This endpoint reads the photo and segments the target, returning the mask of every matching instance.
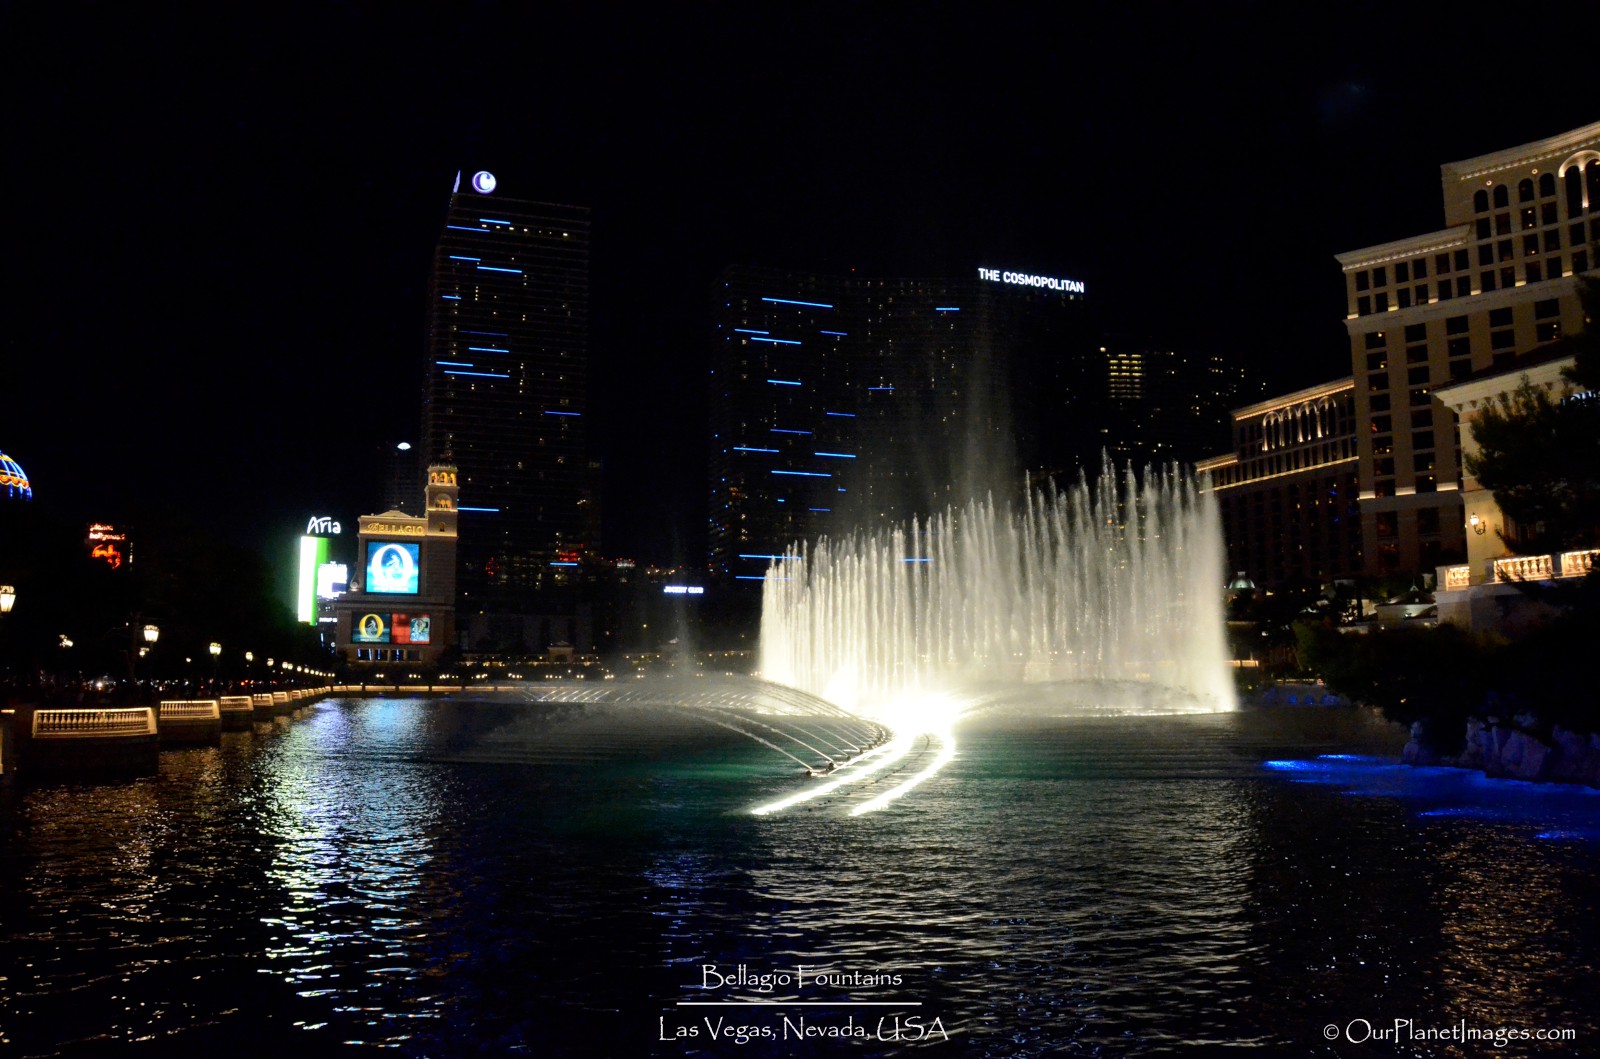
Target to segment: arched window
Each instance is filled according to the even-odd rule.
[[[1583,211],[1583,201],[1582,174],[1576,165],[1566,169],[1564,178],[1566,201],[1566,213],[1569,218],[1578,217]]]
[[[1494,187],[1493,192],[1493,202],[1496,207],[1503,207],[1509,205],[1509,193],[1507,185],[1503,184],[1499,184]]]
[[[1525,178],[1518,184],[1518,196],[1519,202],[1530,202],[1535,198],[1534,184],[1531,178]]]
[[[1489,199],[1487,191],[1482,188],[1475,192],[1473,200],[1475,212],[1483,213],[1488,211],[1489,207]]]
[[[1600,160],[1588,162],[1584,169],[1587,194],[1587,208],[1592,210],[1600,209]]]
[[[1546,197],[1556,195],[1556,178],[1554,173],[1548,171],[1540,176],[1539,190],[1541,197]]]

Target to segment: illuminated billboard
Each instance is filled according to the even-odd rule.
[[[431,644],[431,615],[424,614],[384,613],[370,612],[359,616],[353,621],[352,642],[367,644],[400,644],[423,645]]]
[[[103,561],[113,569],[120,568],[124,561],[127,551],[127,534],[118,531],[110,524],[95,523],[90,525],[87,537],[91,558]]]
[[[348,591],[348,565],[337,562],[326,562],[317,567],[316,580],[316,594],[318,598],[326,600],[337,599]]]
[[[431,615],[418,615],[393,614],[391,618],[391,642],[398,644],[431,644]]]
[[[417,595],[419,591],[420,544],[390,541],[368,541],[366,563],[366,589],[368,593]]]
[[[375,613],[368,613],[358,617],[353,623],[352,636],[354,643],[390,643],[389,615]]]
[[[319,568],[328,562],[329,542],[325,537],[303,536],[300,540],[298,572],[295,597],[297,622],[316,625],[316,592]]]

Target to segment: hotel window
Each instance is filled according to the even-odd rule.
[[[1397,307],[1402,309],[1411,307],[1411,289],[1402,287],[1396,291],[1396,301]]]
[[[1487,191],[1483,189],[1480,189],[1475,192],[1473,199],[1474,207],[1475,212],[1486,212],[1489,208],[1489,199]]]
[[[1414,484],[1416,493],[1420,494],[1429,493],[1433,493],[1437,491],[1436,480],[1431,474],[1429,475],[1418,475],[1415,480]]]
[[[1427,383],[1429,376],[1429,368],[1425,365],[1408,369],[1407,378],[1408,385],[1418,385]]]
[[[1427,277],[1427,262],[1426,258],[1420,258],[1413,262],[1413,278],[1419,280]]]
[[[1394,461],[1392,457],[1375,458],[1374,465],[1375,469],[1374,473],[1378,476],[1391,476],[1395,473],[1394,466]]]
[[[1408,283],[1410,280],[1409,263],[1402,261],[1395,264],[1395,282],[1398,284]]]
[[[1478,240],[1489,240],[1492,236],[1493,232],[1491,219],[1487,217],[1481,217],[1476,220],[1475,225],[1475,233]]]
[[[1539,239],[1537,234],[1530,234],[1523,237],[1523,252],[1524,256],[1535,255],[1539,252]]]
[[[1369,350],[1378,349],[1384,349],[1386,344],[1386,332],[1382,331],[1368,332],[1365,336],[1365,348]]]
[[[1554,254],[1547,257],[1545,264],[1546,273],[1548,278],[1553,279],[1558,278],[1562,272],[1562,257],[1558,254]]]
[[[1483,243],[1478,248],[1478,262],[1480,266],[1488,266],[1494,264],[1494,249],[1492,243]]]
[[[1554,196],[1556,192],[1556,180],[1554,174],[1548,171],[1540,176],[1539,187],[1540,197]]]
[[[1559,318],[1560,314],[1560,303],[1558,298],[1551,298],[1538,301],[1534,303],[1534,314],[1536,319],[1543,320]]]
[[[1447,335],[1465,335],[1469,330],[1469,318],[1465,315],[1448,317],[1445,321]]]
[[[1541,266],[1539,262],[1529,262],[1526,266],[1526,281],[1530,283],[1540,282],[1543,278]]]
[[[1536,324],[1536,340],[1541,344],[1557,341],[1561,334],[1560,321],[1544,321]]]
[[[1496,290],[1496,274],[1491,271],[1480,273],[1480,291],[1488,292]]]
[[[1355,289],[1358,291],[1364,291],[1369,289],[1370,276],[1367,271],[1363,270],[1355,273]]]
[[[1414,290],[1415,300],[1418,305],[1428,304],[1428,287],[1425,283],[1417,286]]]
[[[1463,275],[1456,278],[1456,296],[1462,298],[1467,297],[1471,294],[1470,277]]]
[[[1375,522],[1376,535],[1381,539],[1393,538],[1398,536],[1398,514],[1394,512],[1381,512],[1376,515]]]
[[[1491,349],[1497,351],[1514,348],[1516,344],[1513,330],[1508,329],[1500,331],[1491,332]]]
[[[1518,202],[1527,202],[1532,201],[1535,196],[1534,188],[1534,184],[1531,178],[1525,178],[1518,183]]]
[[[1432,453],[1419,453],[1413,456],[1413,467],[1414,471],[1419,472],[1431,473],[1434,469],[1435,458]]]
[[[1388,307],[1388,296],[1386,292],[1380,291],[1375,296],[1375,310],[1379,312],[1387,311]]]
[[[1386,394],[1376,394],[1370,397],[1369,402],[1369,410],[1375,412],[1387,412],[1390,408],[1390,396]]]
[[[1385,371],[1388,365],[1386,352],[1367,353],[1367,370],[1371,372]]]
[[[1414,364],[1427,362],[1428,356],[1428,347],[1424,345],[1407,346],[1406,353],[1406,360],[1408,364]]]
[[[1409,343],[1425,341],[1426,337],[1426,325],[1421,323],[1408,325],[1404,329],[1403,336],[1405,341]]]
[[[1390,416],[1386,415],[1372,416],[1370,426],[1372,432],[1379,433],[1390,431],[1392,420]]]
[[[1450,271],[1450,255],[1447,253],[1442,253],[1435,256],[1435,272],[1441,274]]]
[[[1374,436],[1372,440],[1372,450],[1375,456],[1384,456],[1392,454],[1393,448],[1393,442],[1392,435],[1382,435]]]
[[[1516,271],[1514,266],[1508,266],[1500,268],[1500,284],[1502,288],[1513,288],[1516,284]]]
[[[1431,397],[1429,391],[1426,387],[1420,387],[1410,391],[1410,405],[1414,407],[1429,405],[1431,402]]]
[[[1495,186],[1493,190],[1493,203],[1495,207],[1504,207],[1509,205],[1509,193],[1507,185],[1501,184]]]
[[[1548,226],[1557,224],[1559,221],[1559,212],[1557,206],[1554,202],[1546,202],[1540,208],[1541,220],[1541,224]]]
[[[1537,212],[1534,206],[1524,207],[1520,212],[1521,227],[1524,229],[1530,229],[1537,226]]]
[[[1586,249],[1584,250],[1574,250],[1572,257],[1572,267],[1571,271],[1575,274],[1583,272],[1588,270],[1588,253]]]
[[[1497,256],[1498,260],[1504,262],[1512,259],[1514,255],[1512,241],[1508,239],[1504,240],[1500,240],[1496,245]]]
[[[1491,327],[1511,326],[1513,322],[1512,310],[1509,306],[1490,310],[1489,321]]]
[[[1368,381],[1368,385],[1370,390],[1375,392],[1387,390],[1389,386],[1389,379],[1386,372],[1380,372],[1370,375]]]
[[[1388,282],[1387,275],[1387,271],[1385,266],[1378,266],[1372,270],[1373,280],[1373,285],[1379,287],[1386,286]]]
[[[1421,410],[1411,412],[1411,427],[1413,431],[1420,429],[1432,429],[1433,421],[1431,410]]]
[[[1457,381],[1463,379],[1471,375],[1472,371],[1470,361],[1462,360],[1450,362],[1449,368],[1451,381]]]
[[[1450,279],[1442,279],[1437,282],[1438,300],[1447,300],[1451,298],[1453,289]]]
[[[1571,225],[1568,232],[1569,238],[1568,240],[1569,244],[1575,247],[1585,243],[1584,232],[1584,226],[1581,222],[1576,224]]]
[[[1469,268],[1469,252],[1465,249],[1454,250],[1454,270],[1459,272]]]
[[[1372,310],[1371,305],[1371,298],[1367,295],[1363,295],[1357,298],[1357,309],[1358,315],[1364,316],[1370,314]]]
[[[1543,249],[1547,252],[1553,252],[1560,250],[1560,234],[1559,229],[1550,229],[1543,232]]]
[[[1511,218],[1509,214],[1500,214],[1495,217],[1495,235],[1507,235],[1511,233],[1512,229]]]
[[[1419,450],[1432,449],[1434,446],[1434,438],[1432,429],[1415,432],[1412,437],[1412,446],[1414,450]]]

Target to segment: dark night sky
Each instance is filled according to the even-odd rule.
[[[551,6],[477,3],[396,15],[385,5],[336,4],[167,21],[85,7],[9,16],[11,246],[0,446],[27,468],[39,498],[78,518],[135,518],[156,504],[275,547],[315,512],[351,518],[376,500],[380,443],[416,435],[427,271],[456,169],[491,168],[509,196],[581,204],[593,209],[591,422],[607,464],[606,553],[677,560],[703,520],[704,318],[712,276],[728,262],[903,275],[967,275],[979,262],[1078,278],[1128,323],[1249,363],[1273,390],[1305,386],[1349,371],[1335,253],[1440,227],[1438,165],[1561,132],[1597,118],[1592,66],[1578,62],[1510,67],[1467,9],[1396,5],[1127,5],[1116,15],[926,5],[721,7],[550,14]],[[1537,21],[1553,31],[1585,8],[1554,4]]]

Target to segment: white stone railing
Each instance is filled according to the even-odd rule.
[[[253,705],[271,706],[274,700],[272,693],[258,693],[253,696]]]
[[[220,708],[217,700],[164,700],[159,703],[159,717],[163,720],[220,720]]]
[[[33,715],[32,735],[35,739],[151,735],[157,733],[155,711],[147,707],[137,708],[88,709],[60,709],[38,710]]]
[[[1447,590],[1459,590],[1469,587],[1471,569],[1470,565],[1457,565],[1443,568],[1443,587]]]
[[[1563,552],[1560,556],[1560,577],[1579,577],[1588,575],[1600,560],[1600,549]]]
[[[1540,580],[1551,579],[1554,575],[1554,557],[1549,555],[1517,556],[1494,560],[1493,567],[1494,580],[1500,582]]]
[[[224,696],[218,699],[220,712],[251,712],[253,708],[252,698],[247,695],[244,696]]]
[[[275,704],[282,704],[291,702],[290,694],[285,691],[272,692],[272,699]]]

